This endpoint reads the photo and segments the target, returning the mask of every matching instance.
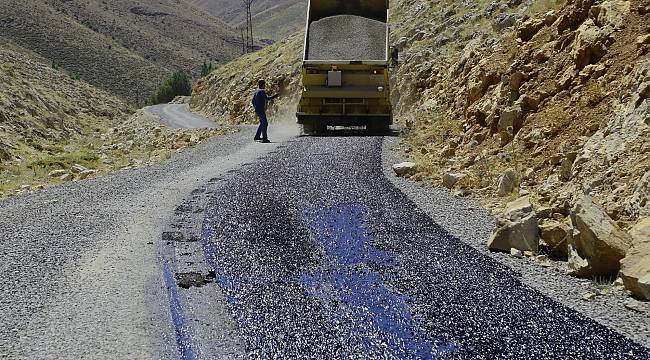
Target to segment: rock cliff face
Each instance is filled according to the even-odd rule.
[[[457,185],[470,188],[496,206],[506,200],[498,197],[497,181],[507,169],[516,169],[518,186],[511,193],[533,194],[533,202],[556,209],[551,214],[569,215],[562,209],[573,205],[581,193],[590,194],[621,227],[629,227],[641,216],[647,216],[647,188],[643,179],[650,168],[650,135],[648,120],[650,104],[647,100],[649,47],[645,42],[649,21],[646,2],[616,0],[596,4],[589,1],[568,1],[562,8],[517,20],[514,31],[499,37],[478,38],[469,42],[455,61],[432,60],[429,74],[418,73],[404,78],[418,77],[420,83],[412,91],[413,83],[403,79],[396,80],[402,92],[397,94],[403,120],[408,126],[409,149],[422,169],[427,169],[434,182],[448,172],[466,172],[468,180]],[[407,59],[404,72],[416,71]],[[412,104],[402,100],[404,93],[411,94]],[[445,151],[452,144],[454,152]]]
[[[433,36],[425,30],[413,30],[396,44],[403,49],[404,60],[397,71],[395,101],[401,121],[406,127],[406,150],[417,165],[419,173],[412,175],[449,187],[449,174],[461,179],[452,185],[481,198],[487,206],[499,209],[514,198],[524,195],[531,200],[538,218],[540,241],[540,251],[556,258],[567,258],[568,272],[581,277],[615,277],[620,270],[625,284],[636,296],[647,298],[648,264],[650,260],[645,249],[647,233],[633,229],[647,223],[650,170],[650,87],[648,80],[650,53],[650,2],[613,0],[598,2],[586,0],[569,0],[560,7],[539,12],[515,12],[512,29],[473,37],[454,57],[449,48],[421,45],[450,44],[440,34]],[[489,246],[497,250],[528,247],[518,229],[523,222],[508,223],[510,205],[506,205]],[[495,245],[494,239],[510,239],[502,246]],[[480,15],[467,15],[472,22]]]

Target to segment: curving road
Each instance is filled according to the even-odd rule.
[[[272,144],[252,143],[252,127],[244,127],[239,133],[220,137],[158,165],[82,182],[69,184],[0,202],[0,236],[3,240],[0,255],[0,358],[45,359],[173,359],[314,358],[422,359],[439,358],[480,359],[650,359],[650,350],[522,283],[518,274],[453,237],[389,181],[382,170],[382,138],[357,136],[297,137],[293,127],[271,126]],[[180,118],[166,119],[181,126],[192,126]]]
[[[159,105],[145,107],[144,110],[159,117],[161,123],[171,128],[177,129],[188,128],[216,128],[218,124],[200,115],[187,111],[188,105],[184,104],[161,104]]]

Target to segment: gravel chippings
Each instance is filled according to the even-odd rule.
[[[348,15],[337,15],[335,16],[327,17],[311,23],[309,30],[309,40],[307,60],[384,60],[386,56],[386,23],[360,16]]]
[[[624,293],[611,289],[608,295],[596,297],[593,301],[585,301],[582,297],[587,293],[595,291],[592,281],[577,278],[567,275],[562,262],[553,262],[551,267],[543,267],[528,259],[519,259],[504,253],[490,252],[486,245],[494,226],[494,221],[488,209],[483,208],[475,199],[455,197],[445,189],[395,176],[391,165],[405,161],[405,156],[395,150],[399,145],[399,138],[386,138],[383,145],[383,172],[386,177],[423,211],[448,232],[476,250],[475,256],[487,256],[511,268],[522,282],[568,307],[573,309],[602,324],[613,329],[650,349],[650,313],[633,311],[625,307],[625,303],[632,300]]]
[[[0,315],[0,358],[49,359],[83,358],[116,359],[178,358],[168,299],[156,245],[162,239],[164,226],[184,198],[193,198],[192,191],[210,180],[264,155],[279,144],[253,144],[254,127],[243,127],[239,133],[214,138],[206,143],[177,154],[167,161],[148,167],[120,172],[92,180],[70,183],[0,202]],[[216,331],[226,331],[231,339],[237,338],[227,327],[229,314],[219,312],[220,304],[213,286],[189,289],[197,295],[208,291],[214,294],[203,298],[210,301],[210,314],[204,311],[208,305],[187,309],[187,316],[201,315],[221,324],[217,330],[211,328],[213,339],[221,335]],[[273,140],[280,141],[293,137],[295,132],[280,135],[277,125],[270,128]],[[183,273],[194,270],[182,268]]]
[[[517,273],[450,235],[384,176],[382,165],[382,137],[332,137],[302,138],[233,174],[231,178],[211,189],[212,195],[207,205],[202,235],[203,250],[241,332],[249,356],[261,358],[285,357],[290,358],[427,358],[508,359],[605,358],[630,359],[649,358],[650,351],[602,325],[523,284]],[[484,231],[490,223],[468,221],[468,233]]]

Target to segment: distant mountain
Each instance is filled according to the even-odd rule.
[[[299,30],[303,28],[305,21],[307,2],[306,0],[258,0],[253,3],[253,24],[255,36],[259,39],[270,39],[276,41],[283,39]],[[241,0],[186,0],[194,5],[201,8],[223,20],[233,27],[241,27],[245,25],[245,13]]]
[[[0,36],[38,54],[64,70],[88,82],[134,102],[141,102],[149,97],[158,82],[176,69],[182,69],[198,75],[203,61],[226,62],[240,54],[241,44],[239,33],[222,21],[202,10],[178,0],[50,0],[42,1],[2,0],[0,4]]]

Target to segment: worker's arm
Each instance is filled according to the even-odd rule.
[[[267,101],[269,101],[273,100],[281,95],[279,94],[281,93],[277,93],[277,94],[271,96],[267,96]]]

